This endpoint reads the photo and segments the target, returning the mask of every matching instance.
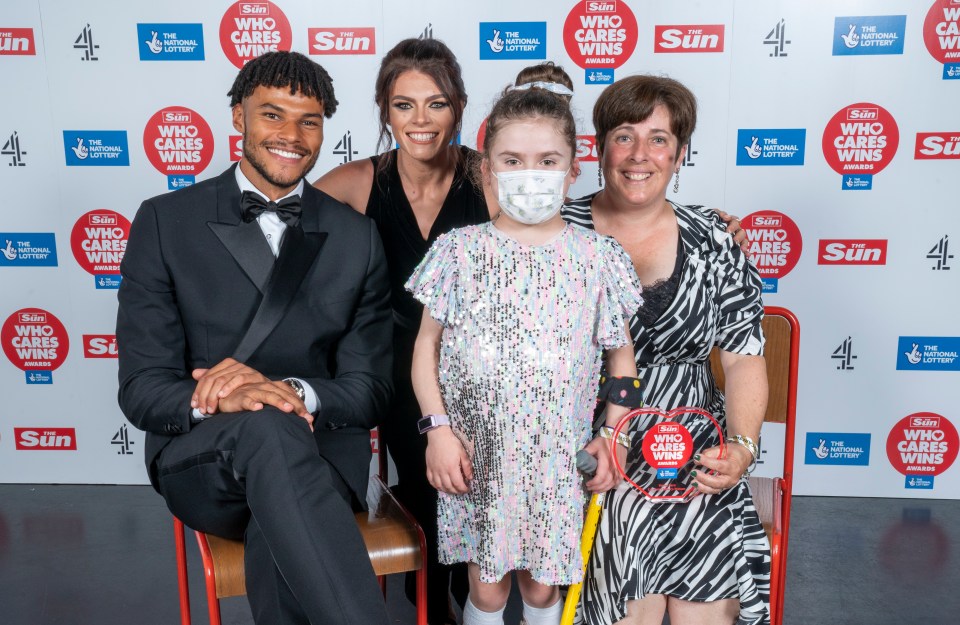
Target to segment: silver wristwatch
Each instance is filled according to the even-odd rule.
[[[281,381],[290,386],[300,400],[304,401],[306,397],[306,393],[302,383],[298,379],[294,378],[286,378]]]

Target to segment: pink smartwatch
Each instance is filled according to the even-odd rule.
[[[427,415],[418,420],[418,428],[421,435],[426,433],[431,430],[444,425],[450,425],[450,420],[447,414],[433,414],[431,415]]]

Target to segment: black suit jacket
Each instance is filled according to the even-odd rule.
[[[215,179],[144,201],[134,219],[121,267],[123,278],[118,294],[119,404],[134,426],[146,431],[145,459],[153,486],[157,486],[153,462],[171,438],[192,429],[190,399],[197,383],[190,377],[192,369],[210,367],[232,355],[256,311],[275,259],[257,222],[243,223],[239,208],[240,193],[232,167]],[[309,383],[317,393],[321,408],[314,425],[318,447],[363,503],[371,455],[369,433],[384,412],[391,390],[391,318],[387,269],[375,223],[307,184],[302,197],[302,227],[305,237],[315,237],[320,250],[280,323],[246,363],[271,379],[298,377]]]

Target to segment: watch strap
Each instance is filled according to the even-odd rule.
[[[420,434],[424,434],[431,430],[444,425],[450,425],[450,420],[448,415],[442,414],[434,414],[430,415],[426,415],[418,420],[418,429]]]

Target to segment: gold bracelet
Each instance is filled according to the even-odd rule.
[[[614,436],[615,428],[605,425],[600,427],[599,432],[599,437],[611,440],[616,440],[616,443],[628,449],[630,449],[632,442],[631,436],[623,432],[619,432],[616,436],[616,439]]]

